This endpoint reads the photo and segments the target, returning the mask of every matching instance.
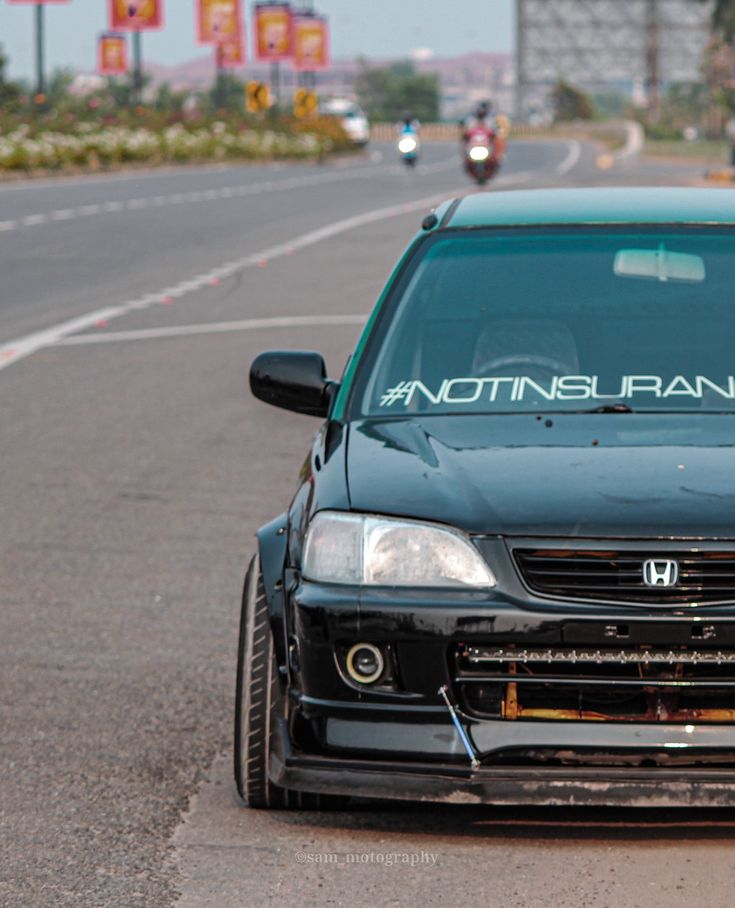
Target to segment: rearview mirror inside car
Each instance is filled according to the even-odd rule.
[[[704,260],[696,255],[667,251],[662,244],[657,250],[630,249],[621,250],[616,253],[614,264],[614,272],[617,276],[650,280],[697,283],[705,281],[706,273]]]

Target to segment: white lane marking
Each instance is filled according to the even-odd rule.
[[[135,330],[70,336],[59,339],[56,346],[69,346],[88,345],[189,336],[278,328],[344,326],[362,325],[367,321],[368,315],[316,315],[314,316],[291,316],[249,319],[245,320]]]
[[[577,140],[573,140],[568,143],[569,150],[563,161],[556,167],[556,175],[563,176],[575,167],[578,162],[581,155],[582,147],[581,143]]]
[[[247,268],[255,267],[361,227],[403,215],[427,210],[449,198],[465,196],[473,191],[472,187],[464,186],[458,190],[434,194],[414,201],[377,209],[332,223],[301,235],[286,242],[221,265],[172,287],[125,302],[116,306],[100,309],[0,345],[0,371],[43,348],[57,344],[64,338],[139,310],[144,309],[173,297],[179,297],[203,288],[216,279],[221,280]],[[498,178],[496,185],[511,185],[524,182],[533,176],[532,172],[522,172]]]
[[[111,173],[97,175],[87,174],[80,177],[59,176],[49,179],[20,179],[16,182],[0,182],[0,193],[17,192],[44,189],[63,189],[102,183],[107,184],[132,181],[139,182],[150,179],[199,175],[217,174],[248,166],[234,162],[230,164],[221,164],[205,167],[195,165],[189,166],[152,167],[136,169],[117,174]]]
[[[645,134],[642,125],[635,121],[625,121],[626,139],[623,148],[614,154],[615,161],[622,161],[636,156],[642,152],[645,141]]]
[[[305,233],[286,242],[222,265],[174,286],[107,308],[96,310],[0,345],[0,371],[43,348],[56,344],[63,338],[94,327],[101,322],[109,322],[134,311],[143,309],[172,297],[179,297],[204,287],[216,278],[221,280],[236,272],[260,265],[352,230],[395,217],[428,209],[449,197],[467,194],[465,186],[459,192],[435,194],[415,201],[377,209],[329,224],[321,228]]]
[[[22,228],[33,227],[52,222],[96,215],[101,213],[110,214],[126,211],[143,210],[149,207],[159,207],[218,200],[307,187],[356,178],[367,178],[379,175],[395,175],[403,172],[403,166],[394,165],[379,169],[375,167],[364,167],[343,171],[292,177],[277,181],[271,180],[258,183],[242,184],[214,189],[172,193],[168,195],[159,195],[148,198],[137,198],[121,201],[110,201],[97,204],[91,204],[63,210],[65,215],[59,216],[58,210],[47,215],[42,213],[25,216],[20,220],[11,220],[0,222],[0,230],[9,232]],[[457,158],[453,157],[430,165],[420,165],[419,170],[422,174],[437,173],[457,165]]]

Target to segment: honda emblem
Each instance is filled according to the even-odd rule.
[[[674,587],[677,583],[679,575],[679,567],[678,562],[671,560],[658,560],[650,559],[643,562],[643,578],[644,582],[647,587]]]

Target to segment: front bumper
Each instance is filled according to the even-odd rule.
[[[556,652],[614,646],[631,651],[651,646],[668,652],[735,651],[735,612],[731,607],[665,614],[647,609],[521,601],[506,594],[406,594],[399,600],[389,591],[349,591],[302,583],[292,590],[290,715],[300,720],[279,731],[281,742],[273,751],[271,777],[277,784],[298,790],[465,803],[612,804],[638,806],[724,806],[735,800],[735,708],[735,667],[721,667],[714,683],[668,677],[632,682],[627,676],[613,678],[608,693],[635,685],[648,721],[628,714],[616,720],[607,706],[604,716],[580,707],[580,721],[571,720],[573,710],[535,711],[522,711],[526,692],[519,682],[516,714],[507,714],[508,678],[503,679],[505,700],[494,717],[492,688],[482,702],[467,697],[465,688],[496,684],[485,665],[458,678],[457,652],[472,647],[548,648]],[[339,664],[340,646],[366,640],[387,647],[397,663],[394,689],[361,688],[349,682]],[[676,708],[670,690],[694,689],[709,698],[709,687],[718,686],[718,711]],[[475,770],[438,690],[448,688],[480,766]],[[573,689],[598,691],[602,681],[586,674],[572,680]],[[549,684],[545,675],[530,685],[537,692]]]
[[[270,779],[280,786],[300,791],[353,796],[464,804],[560,806],[697,807],[731,807],[735,802],[735,769],[620,767],[571,767],[483,766],[477,769],[449,763],[423,763],[299,754],[294,751],[283,721],[275,731],[270,764]],[[379,736],[382,729],[373,726],[373,734]]]

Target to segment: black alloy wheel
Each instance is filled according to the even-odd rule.
[[[343,807],[349,799],[344,797],[294,791],[277,786],[270,781],[268,772],[273,724],[283,713],[283,697],[280,687],[265,592],[259,560],[257,554],[251,562],[246,575],[242,603],[238,653],[235,714],[234,769],[237,790],[246,805],[253,808],[268,809],[337,809]]]

